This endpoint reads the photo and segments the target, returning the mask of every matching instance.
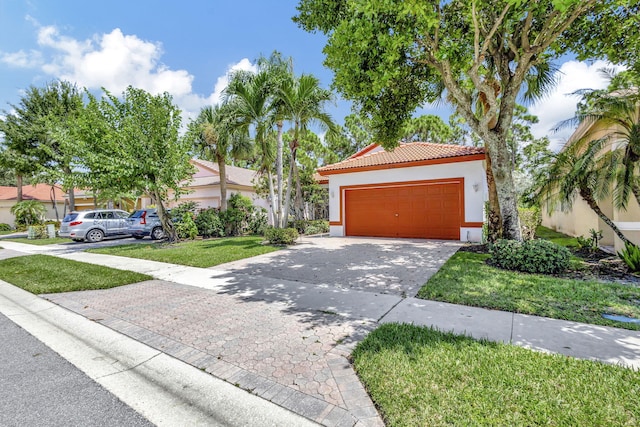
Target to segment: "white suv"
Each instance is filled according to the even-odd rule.
[[[125,211],[113,209],[104,209],[100,210],[75,211],[66,215],[62,221],[58,235],[61,237],[68,237],[75,241],[99,242],[107,236],[121,236],[130,235],[127,228],[129,213]]]

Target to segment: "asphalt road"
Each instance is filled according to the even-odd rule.
[[[148,426],[153,425],[143,417],[38,340],[0,313],[0,427],[27,426]]]

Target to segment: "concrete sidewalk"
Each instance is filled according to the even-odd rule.
[[[640,332],[416,299],[358,289],[248,274],[246,268],[234,269],[234,263],[209,269],[180,266],[165,263],[74,251],[52,245],[45,251],[38,247],[2,241],[5,248],[53,255],[106,266],[149,274],[158,280],[101,291],[90,291],[43,296],[60,305],[144,343],[161,352],[175,357],[323,425],[381,425],[381,420],[346,358],[355,344],[379,323],[402,322],[435,327],[439,329],[581,358],[596,360],[640,369]]]

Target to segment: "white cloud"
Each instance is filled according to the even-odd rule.
[[[575,128],[565,128],[556,132],[552,131],[560,122],[574,117],[579,97],[570,95],[580,89],[601,89],[607,86],[608,82],[598,71],[603,68],[611,68],[611,64],[604,61],[596,61],[591,65],[583,62],[569,61],[563,64],[558,73],[558,83],[552,92],[529,108],[529,112],[539,117],[539,123],[531,127],[535,137],[549,136],[551,143],[551,149],[558,150],[573,132]]]
[[[38,69],[55,78],[69,81],[91,90],[99,89],[103,87],[115,94],[120,94],[129,85],[146,90],[154,94],[168,92],[174,97],[174,101],[183,109],[185,122],[197,115],[201,107],[220,102],[221,94],[228,83],[230,74],[237,70],[255,71],[257,67],[245,58],[234,64],[230,64],[225,74],[218,78],[210,94],[204,95],[192,92],[194,76],[184,69],[174,70],[161,62],[163,52],[161,43],[142,40],[135,35],[125,35],[118,27],[109,33],[97,34],[87,40],[78,40],[63,34],[54,26],[42,26],[34,18],[26,17],[37,29],[37,41],[40,49],[28,52],[0,53],[0,61],[15,67]]]
[[[0,56],[0,61],[3,62],[12,67],[21,68],[33,68],[37,67],[42,64],[42,56],[40,52],[33,50],[27,51],[22,50],[12,53],[2,53]]]

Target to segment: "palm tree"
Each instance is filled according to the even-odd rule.
[[[224,102],[229,104],[231,119],[230,125],[232,129],[248,134],[252,131],[260,158],[259,163],[259,171],[262,175],[266,175],[269,193],[269,202],[271,206],[271,215],[270,222],[275,225],[275,195],[273,185],[272,167],[274,161],[273,148],[268,135],[274,124],[273,111],[271,103],[271,76],[262,69],[257,74],[245,71],[239,71],[232,74],[230,81],[224,92]]]
[[[613,175],[607,159],[599,155],[601,148],[599,144],[591,144],[584,149],[579,144],[574,144],[557,154],[554,161],[548,168],[544,177],[545,184],[539,190],[538,197],[548,205],[550,209],[559,202],[563,211],[570,210],[578,194],[604,223],[608,225],[625,244],[630,242],[613,222],[613,221],[604,214],[597,201],[607,197]]]
[[[613,70],[603,69],[602,73],[609,78],[610,84],[608,89],[580,91],[583,97],[575,118],[561,125],[578,122],[587,122],[599,126],[592,126],[588,132],[572,144],[579,150],[597,150],[602,153],[602,163],[607,166],[601,180],[601,185],[613,186],[613,198],[616,208],[625,210],[632,194],[640,206],[640,184],[638,180],[640,163],[640,77],[630,72],[623,72],[614,77]],[[595,134],[601,132],[603,128],[608,129],[603,137],[595,138]]]
[[[229,156],[235,159],[242,157],[251,150],[249,140],[241,129],[232,129],[232,122],[234,111],[233,106],[228,104],[209,106],[202,108],[197,118],[190,127],[190,133],[193,133],[193,140],[194,148],[204,157],[217,163],[220,176],[221,211],[225,211],[227,207],[227,194],[226,163]]]
[[[16,223],[23,224],[27,226],[34,224],[40,223],[46,213],[46,209],[43,204],[35,200],[25,200],[14,204],[9,211],[16,217]]]
[[[332,92],[321,88],[318,79],[312,75],[304,74],[296,79],[289,79],[281,88],[279,97],[283,114],[293,125],[293,138],[289,144],[290,154],[290,170],[287,185],[287,193],[285,197],[285,204],[282,227],[286,226],[286,222],[289,214],[292,186],[292,179],[295,178],[296,195],[295,199],[296,217],[301,220],[302,210],[302,194],[296,159],[297,150],[301,136],[306,132],[310,124],[316,124],[320,129],[335,133],[337,129],[330,116],[324,110],[325,104],[334,98]]]

